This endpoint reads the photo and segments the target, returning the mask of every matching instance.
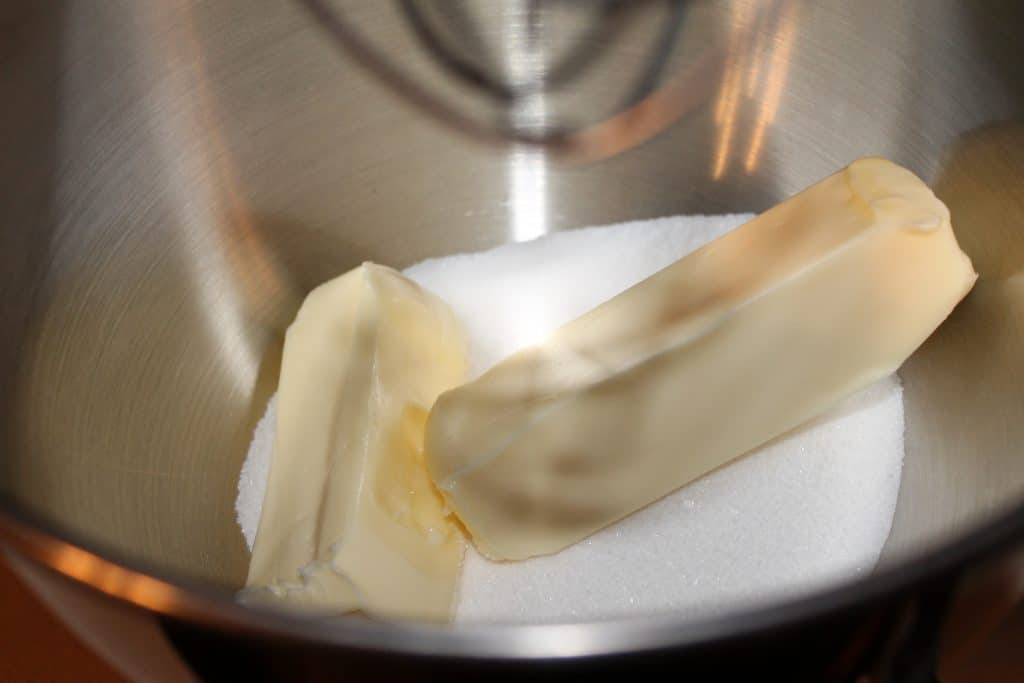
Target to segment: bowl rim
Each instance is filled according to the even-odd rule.
[[[896,595],[915,584],[947,576],[1019,544],[1024,537],[1024,501],[987,520],[942,541],[929,544],[890,566],[878,568],[862,577],[791,597],[708,617],[686,617],[673,613],[587,622],[527,625],[499,624],[430,624],[376,621],[347,615],[328,619],[238,605],[227,591],[151,567],[72,534],[61,534],[52,523],[0,495],[0,542],[34,563],[115,600],[167,617],[249,636],[361,651],[427,657],[533,660],[619,655],[671,648],[694,648],[727,639],[751,637],[827,617]]]

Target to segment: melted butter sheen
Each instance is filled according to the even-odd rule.
[[[409,406],[404,412],[394,433],[394,443],[387,449],[375,477],[374,494],[378,505],[389,512],[393,519],[407,528],[426,537],[431,544],[442,545],[452,534],[451,518],[446,511],[444,500],[430,479],[426,471],[422,444],[428,412],[420,406]]]
[[[437,395],[465,380],[468,356],[461,330],[447,306],[390,268],[366,264],[310,292],[286,336],[278,398],[277,431],[266,496],[253,549],[247,586],[239,597],[246,602],[269,602],[335,613],[358,611],[382,617],[445,621],[450,617],[464,549],[462,534],[427,474],[422,447],[427,412]]]

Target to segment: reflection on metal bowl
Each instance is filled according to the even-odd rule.
[[[726,56],[721,79],[676,126],[636,148],[595,165],[563,165],[532,149],[479,147],[423,120],[342,58],[297,4],[260,1],[49,0],[0,8],[0,91],[6,104],[0,134],[0,304],[6,331],[0,343],[0,531],[23,573],[44,594],[84,596],[64,616],[84,630],[86,607],[153,619],[199,672],[323,675],[332,671],[410,672],[430,662],[436,671],[521,673],[531,667],[650,667],[674,664],[694,673],[785,666],[844,674],[910,662],[892,652],[913,652],[925,660],[960,570],[1019,542],[1024,524],[1024,354],[1024,136],[1019,118],[1024,97],[1018,31],[1024,12],[1018,2],[798,0]],[[231,510],[235,481],[253,425],[276,382],[282,333],[306,290],[366,258],[401,267],[427,256],[476,249],[578,226],[673,214],[761,210],[861,155],[885,155],[923,175],[951,207],[959,239],[982,275],[974,293],[904,368],[908,449],[896,522],[879,572],[856,584],[710,623],[674,618],[547,627],[442,629],[342,619],[327,625],[243,610],[229,598],[244,576],[248,558]],[[695,2],[671,68],[686,68],[708,45],[725,45],[741,27],[746,1]],[[390,3],[357,2],[353,14],[379,42],[403,40]],[[605,80],[583,81],[575,95],[578,107],[604,95],[602,83],[640,58],[628,41],[603,64]],[[132,652],[109,639],[100,645],[130,668]],[[516,22],[505,19],[492,26],[514,47]]]

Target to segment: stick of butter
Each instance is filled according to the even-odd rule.
[[[836,401],[891,373],[930,335],[972,287],[977,275],[953,235],[948,210],[912,172],[883,159],[862,159],[684,258],[556,331],[545,343],[517,353],[472,382],[441,395],[429,417],[426,439],[427,469],[484,554],[495,559],[520,559],[557,552],[828,409]]]
[[[337,613],[359,610],[372,615],[441,621],[449,619],[464,550],[462,535],[426,473],[422,449],[427,412],[439,393],[464,381],[469,364],[466,343],[456,319],[445,304],[393,270],[372,264],[366,264],[321,286],[308,295],[286,335],[279,386],[277,430],[266,495],[253,549],[246,589],[239,596],[244,601],[275,601]]]

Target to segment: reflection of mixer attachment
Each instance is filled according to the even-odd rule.
[[[476,140],[492,143],[517,143],[547,148],[559,156],[583,161],[609,157],[653,137],[707,100],[719,83],[729,53],[754,42],[740,39],[768,21],[774,21],[779,0],[760,0],[756,21],[730,27],[732,39],[686,59],[678,70],[669,68],[682,41],[687,14],[701,4],[691,0],[520,0],[498,3],[500,10],[481,11],[481,5],[495,5],[464,0],[395,0],[393,7],[427,61],[448,81],[463,88],[468,97],[442,94],[441,89],[427,85],[395,57],[385,56],[385,51],[401,54],[395,46],[384,48],[374,45],[369,32],[359,28],[341,0],[300,0],[341,48],[392,89],[429,116]],[[599,121],[570,123],[556,118],[546,106],[548,99],[576,91],[585,79],[601,80],[600,68],[605,54],[626,40],[628,29],[642,21],[651,24],[634,77],[617,91],[611,112]],[[471,95],[495,111],[491,116],[473,114]],[[575,35],[554,54],[553,42],[564,42],[567,34]],[[552,31],[551,26],[566,26],[566,31]]]

